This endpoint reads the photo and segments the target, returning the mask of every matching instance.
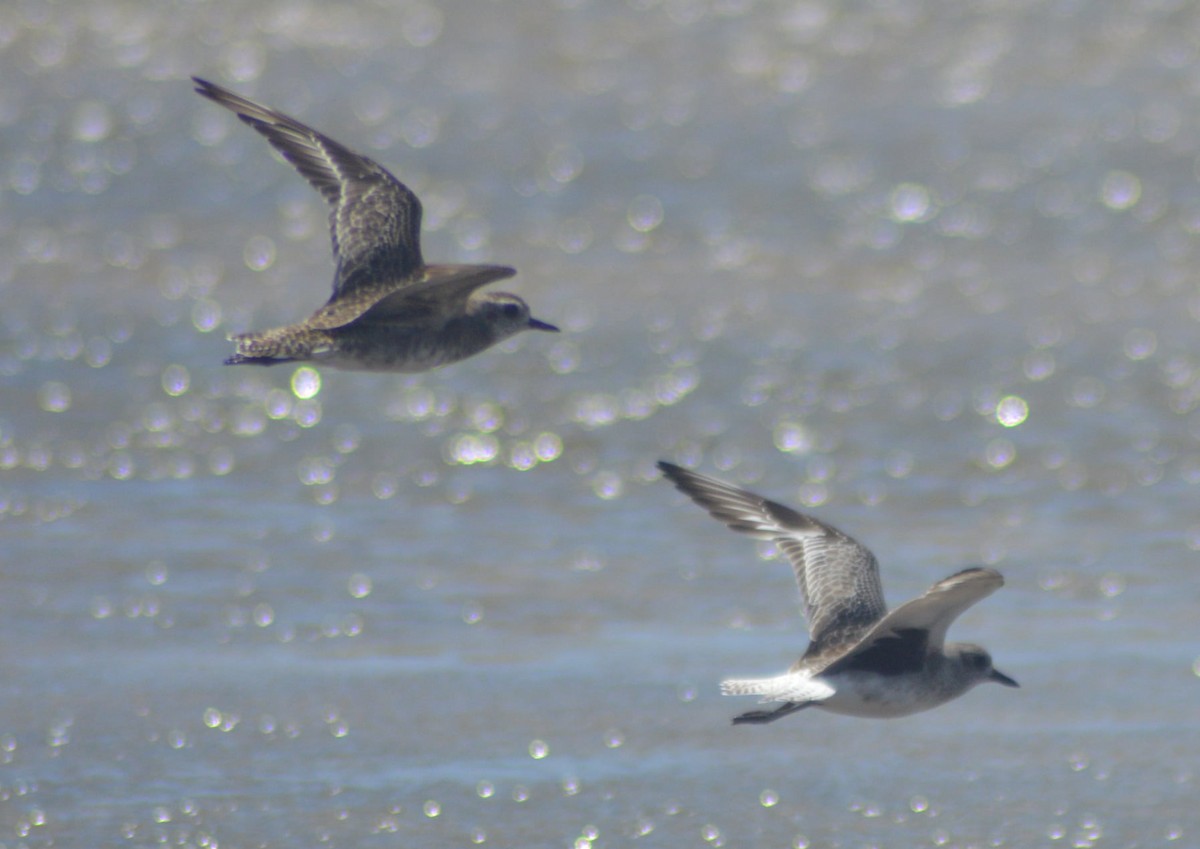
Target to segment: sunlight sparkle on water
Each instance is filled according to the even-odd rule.
[[[664,210],[662,202],[656,197],[652,195],[639,195],[631,201],[627,210],[627,221],[630,227],[639,232],[645,233],[653,230],[661,224],[664,218]]]
[[[201,298],[194,303],[191,312],[192,325],[199,331],[206,333],[214,330],[220,325],[222,318],[221,307],[217,302],[207,298]]]
[[[929,217],[931,209],[931,202],[928,189],[920,184],[910,183],[901,183],[894,188],[891,195],[890,204],[891,217],[895,220],[901,222],[920,222],[925,220]]]
[[[172,397],[177,397],[186,393],[190,386],[190,375],[186,367],[177,364],[173,364],[164,369],[162,376],[162,386],[165,393]]]
[[[471,465],[478,463],[486,463],[495,459],[499,452],[499,441],[489,434],[460,434],[448,442],[445,447],[445,461],[450,464]]]
[[[1125,354],[1130,360],[1139,361],[1151,357],[1157,351],[1157,336],[1153,330],[1142,328],[1136,328],[1131,330],[1125,335],[1123,348]]]
[[[582,173],[585,163],[585,159],[581,151],[573,145],[559,145],[551,149],[545,160],[545,168],[551,179],[560,184],[570,183]]]
[[[1002,438],[998,438],[989,442],[985,451],[986,463],[994,469],[1003,469],[1012,463],[1016,456],[1016,448],[1010,440]]]
[[[369,596],[372,591],[372,582],[370,577],[361,573],[355,573],[350,578],[348,584],[348,592],[353,597],[359,599]]]
[[[1100,194],[1103,204],[1111,209],[1119,211],[1128,209],[1136,205],[1141,198],[1142,190],[1142,183],[1138,177],[1126,171],[1115,170],[1108,173],[1103,180]]]
[[[38,403],[40,408],[48,412],[64,412],[70,409],[72,401],[71,391],[65,383],[54,381],[48,381],[42,385],[38,392]]]
[[[621,478],[616,472],[604,471],[597,474],[592,482],[593,490],[596,495],[602,499],[609,500],[619,497],[623,490],[623,482]]]
[[[246,266],[252,270],[263,271],[273,265],[276,257],[276,250],[274,242],[268,237],[261,235],[256,235],[248,239],[244,248],[243,257]]]
[[[813,439],[811,434],[803,424],[795,422],[783,422],[775,427],[773,435],[775,447],[782,452],[804,454],[812,450],[813,446]]]
[[[293,393],[298,399],[307,400],[314,398],[321,391],[321,377],[318,371],[309,367],[298,367],[291,377],[291,388]]]
[[[1001,399],[996,406],[996,418],[999,423],[1007,428],[1015,427],[1023,423],[1027,419],[1029,411],[1027,402],[1019,396],[1011,395]]]
[[[543,432],[534,441],[534,451],[539,461],[546,463],[554,461],[560,457],[563,449],[563,443],[558,434],[551,432]]]

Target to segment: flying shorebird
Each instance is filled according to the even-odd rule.
[[[884,603],[877,562],[871,551],[830,525],[747,491],[666,462],[658,462],[659,469],[681,491],[733,530],[773,542],[792,564],[810,627],[811,642],[803,656],[784,675],[762,679],[733,679],[722,682],[723,695],[759,695],[762,703],[781,703],[775,709],[751,711],[733,718],[734,724],[765,724],[810,706],[845,715],[879,718],[899,717],[934,708],[987,681],[1017,688],[1017,682],[995,669],[988,651],[973,643],[944,643],[946,630],[961,613],[1003,585],[1002,575],[989,568],[967,568],[938,582],[923,595],[889,612]]]
[[[331,298],[306,321],[284,327],[231,335],[237,351],[224,363],[266,365],[307,359],[345,369],[406,372],[420,372],[470,357],[525,329],[555,331],[559,328],[531,317],[527,304],[514,294],[476,292],[485,285],[516,274],[510,266],[424,263],[420,247],[421,203],[414,193],[379,164],[286,115],[256,103],[208,81],[193,76],[196,92],[230,110],[265,138],[328,201],[335,270]]]

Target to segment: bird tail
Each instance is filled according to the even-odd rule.
[[[753,695],[764,696],[763,701],[775,701],[774,695],[779,689],[779,678],[768,678],[764,679],[728,679],[721,682],[721,695],[734,696]]]
[[[721,691],[723,695],[739,696],[744,695],[756,695],[761,697],[760,702],[791,702],[806,703],[823,701],[834,694],[834,688],[820,680],[815,680],[806,674],[789,673],[775,678],[751,679],[727,679],[721,683]]]
[[[227,365],[260,365],[265,366],[313,358],[313,344],[298,334],[289,332],[288,328],[273,330],[233,334],[228,337],[236,345],[236,352],[223,362]]]

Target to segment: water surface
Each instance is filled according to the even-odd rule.
[[[1114,846],[1189,845],[1197,840],[1197,587],[1200,365],[1195,264],[1199,226],[1196,10],[1171,4],[1036,4],[950,11],[927,4],[696,2],[316,5],[281,3],[16,5],[0,30],[0,579],[0,844],[15,846]],[[323,301],[332,272],[321,201],[255,134],[189,91],[197,73],[288,111],[381,160],[423,197],[429,260],[512,263],[521,273],[506,284],[563,334],[525,334],[468,362],[416,377],[221,366],[227,333],[301,318]],[[805,645],[790,570],[770,550],[725,531],[656,477],[660,457],[723,476],[837,523],[877,551],[893,605],[967,563],[995,565],[1009,585],[961,618],[951,635],[983,643],[1022,690],[982,687],[938,711],[885,723],[808,712],[765,728],[730,727],[747,702],[719,696],[721,677],[778,673]]]

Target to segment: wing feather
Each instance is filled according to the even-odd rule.
[[[420,247],[421,203],[414,193],[379,164],[289,116],[256,103],[209,81],[193,77],[197,93],[230,110],[261,135],[314,186],[330,206],[330,229],[336,266],[331,301],[357,291],[381,295],[409,280],[423,265]]]
[[[670,463],[660,462],[657,466],[677,488],[731,529],[761,539],[771,540],[790,561],[803,601],[812,639],[806,657],[857,642],[886,612],[877,561],[871,552],[852,538],[832,526],[780,504],[716,479],[692,472]]]

